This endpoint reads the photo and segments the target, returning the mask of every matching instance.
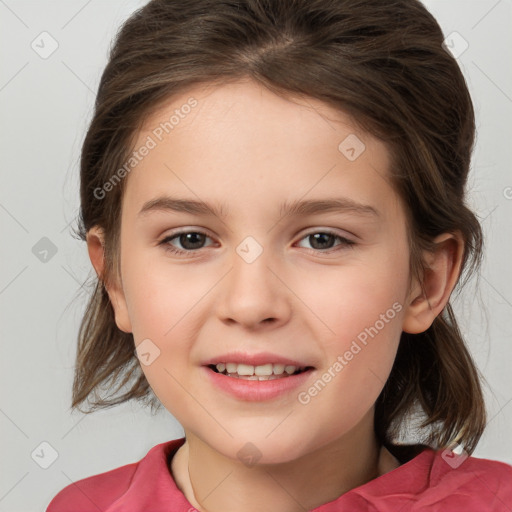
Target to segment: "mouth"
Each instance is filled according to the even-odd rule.
[[[218,390],[238,400],[250,402],[261,402],[274,399],[279,397],[292,399],[290,394],[299,387],[307,384],[309,380],[313,378],[316,371],[315,367],[306,365],[304,361],[290,359],[277,354],[264,353],[252,354],[239,352],[221,355],[203,362],[202,367],[208,380]]]
[[[300,367],[292,365],[287,365],[280,363],[268,363],[257,366],[239,363],[222,363],[206,365],[209,369],[218,374],[237,379],[257,381],[265,381],[281,379],[285,379],[291,376],[297,375],[315,369],[311,366],[306,366]]]

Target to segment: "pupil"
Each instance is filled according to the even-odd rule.
[[[322,241],[323,242],[325,243],[326,239],[331,239],[327,241],[334,242],[334,236],[327,233],[317,233],[309,236],[311,245],[313,248],[322,249],[330,248],[334,245],[331,243],[326,245],[328,246],[322,245]],[[318,242],[320,242],[320,246],[318,246]]]
[[[180,236],[180,242],[184,248],[189,249],[196,249],[201,247],[202,243],[204,243],[204,235],[200,233],[186,233],[181,235]]]

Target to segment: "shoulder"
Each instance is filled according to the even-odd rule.
[[[139,461],[122,466],[103,473],[91,476],[72,483],[61,490],[52,500],[47,507],[46,512],[96,512],[100,510],[106,512],[109,508],[128,494],[136,494],[140,489],[145,487],[146,482],[154,480],[161,473],[166,471],[165,458],[180,440],[175,440],[156,445]]]
[[[457,455],[449,450],[435,450],[424,445],[400,447],[395,453],[402,456],[402,464],[397,468],[351,492],[356,495],[353,500],[361,498],[367,508],[359,507],[360,510],[401,510],[409,512],[512,512],[512,466],[502,462],[474,457],[466,454]]]
[[[512,466],[502,462],[470,456],[455,455],[447,450],[440,450],[435,453],[429,477],[429,488],[425,495],[425,499],[443,499],[443,505],[451,505],[467,512],[477,511],[482,512],[503,512],[512,510]]]
[[[431,477],[434,481],[450,477],[457,478],[464,482],[473,482],[482,481],[482,477],[487,475],[490,478],[498,482],[502,481],[511,484],[512,482],[512,466],[503,462],[470,456],[464,455],[456,455],[448,450],[437,450],[433,460]]]
[[[64,488],[53,498],[48,507],[46,512],[85,512],[103,510],[110,505],[127,490],[134,474],[139,463],[130,464],[99,474],[82,479],[70,484]]]

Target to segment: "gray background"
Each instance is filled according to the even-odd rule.
[[[70,230],[78,209],[78,165],[80,148],[91,113],[94,97],[111,39],[124,19],[146,1],[124,0],[76,0],[44,1],[0,0],[0,128],[1,160],[0,219],[1,233],[0,302],[2,355],[0,373],[0,445],[2,465],[0,485],[0,512],[44,511],[51,498],[65,486],[77,480],[139,460],[155,444],[183,436],[182,428],[165,410],[156,417],[133,403],[86,416],[69,412],[77,330],[89,289],[82,283],[93,274],[84,243],[72,238]],[[450,36],[456,52],[468,47],[458,58],[472,93],[477,113],[478,140],[470,183],[471,202],[483,223],[487,239],[487,251],[480,279],[471,281],[455,304],[472,353],[487,381],[486,392],[490,422],[474,456],[512,462],[512,380],[510,368],[512,360],[512,273],[510,264],[512,199],[512,143],[510,123],[512,119],[512,0],[430,0],[425,3],[439,21],[446,36],[458,31],[461,36]],[[56,51],[44,59],[30,46],[34,40],[39,52],[51,50],[51,39],[39,35],[46,30],[59,45]],[[46,470],[39,465],[50,462],[51,450],[43,444],[44,457],[32,457],[32,452],[41,453],[41,442],[48,442],[59,456]]]

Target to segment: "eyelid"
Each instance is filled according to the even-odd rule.
[[[168,230],[165,230],[165,236],[160,235],[161,240],[166,239],[173,238],[179,235],[189,233],[196,233],[203,234],[210,238],[214,238],[210,231],[205,228],[201,228],[193,226],[186,226],[184,227],[176,228]]]
[[[353,234],[345,230],[341,230],[334,228],[325,227],[319,226],[321,227],[315,227],[308,230],[302,234],[302,238],[309,235],[319,233],[325,233],[330,234],[355,242],[355,240],[350,240],[353,238],[359,238]]]
[[[357,242],[351,239],[350,234],[348,237],[332,228],[315,227],[303,233],[296,243],[300,243],[301,241],[314,234],[324,234],[332,236],[340,240],[340,243],[330,248],[323,250],[311,248],[303,248],[316,255],[327,255],[338,252],[344,249],[353,249]],[[202,252],[202,250],[215,244],[212,244],[196,249],[187,250],[174,247],[169,242],[183,234],[194,233],[203,235],[207,238],[214,239],[209,235],[207,231],[202,228],[197,228],[189,227],[187,228],[179,228],[178,231],[174,231],[165,236],[158,242],[158,246],[164,246],[164,250],[179,255],[187,255],[187,257],[195,257]]]
[[[318,255],[328,255],[332,253],[341,251],[343,248],[348,249],[353,248],[358,243],[350,238],[350,237],[340,233],[334,229],[330,228],[315,228],[310,231],[303,234],[300,238],[297,243],[299,243],[303,240],[314,234],[320,233],[329,235],[334,237],[338,239],[341,243],[337,244],[332,247],[328,249],[322,250],[311,249],[307,248],[308,252],[312,252]]]
[[[172,240],[178,238],[181,234],[195,233],[203,235],[208,238],[213,239],[213,237],[207,231],[202,228],[196,228],[190,227],[192,228],[180,228],[176,231],[172,231],[171,233],[167,234],[160,239],[157,245],[165,245]],[[199,252],[202,248],[194,250],[190,250],[176,249],[178,251],[190,253]]]
[[[359,238],[354,234],[345,230],[340,232],[335,228],[324,227],[320,226],[321,227],[316,226],[311,228],[307,231],[302,234],[302,238],[311,234],[320,233],[327,233],[342,237],[343,238],[347,238],[351,237],[355,238]],[[203,234],[210,238],[216,238],[205,228],[197,228],[193,226],[182,228],[176,228],[176,231],[172,231],[166,235],[161,239],[173,238],[181,234],[190,233],[190,232]],[[294,238],[298,236],[303,230],[300,230],[294,237]]]

